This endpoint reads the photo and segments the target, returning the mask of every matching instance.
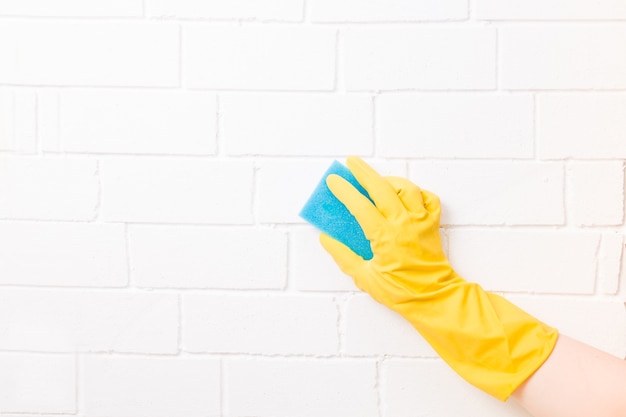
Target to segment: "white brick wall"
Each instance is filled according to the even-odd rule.
[[[335,31],[328,28],[297,27],[276,25],[270,25],[243,27],[228,27],[199,24],[187,24],[183,26],[182,56],[183,78],[184,85],[195,88],[223,90],[332,90],[335,78]]]
[[[192,294],[183,296],[182,323],[183,350],[191,352],[276,354],[293,355],[331,355],[338,351],[338,330],[336,325],[338,318],[338,308],[331,297],[278,296],[214,295]]]
[[[0,202],[0,219],[74,220],[86,221],[95,218],[97,209],[99,188],[97,175],[98,165],[96,160],[87,159],[14,157],[10,156],[3,159],[3,165],[0,171],[0,194],[3,198]]]
[[[115,355],[107,356],[86,355],[80,363],[82,370],[81,389],[83,390],[84,410],[87,415],[120,417],[129,415],[145,417],[166,417],[174,414],[195,417],[220,415],[220,396],[219,389],[221,381],[219,360],[208,358],[176,358],[154,357],[120,356]]]
[[[159,353],[176,353],[178,342],[178,298],[171,294],[160,294],[101,291],[79,291],[71,290],[55,291],[40,289],[33,290],[15,289],[4,289],[0,292],[1,306],[0,322],[5,331],[0,342],[0,348],[4,350],[14,350],[60,352],[93,351],[106,352]]]
[[[30,91],[0,90],[0,151],[12,151],[24,153],[32,153],[36,151],[36,110],[37,106],[35,93]]]
[[[378,415],[376,384],[377,369],[374,360],[332,360],[311,359],[279,360],[259,358],[261,359],[237,359],[227,360],[225,364],[225,376],[230,384],[225,399],[226,416],[265,416],[288,417],[296,415],[304,417],[314,417],[322,415],[332,417],[341,417],[350,414],[366,417],[374,417]]]
[[[624,1],[491,0],[230,0],[0,0],[0,416],[155,417],[163,416],[264,417],[364,416],[369,417],[434,416],[527,417],[515,403],[500,404],[459,379],[403,319],[360,293],[320,247],[317,232],[297,214],[332,160],[359,154],[386,175],[405,176],[442,197],[444,242],[454,267],[467,278],[502,294],[563,332],[622,357],[626,356],[626,246],[624,218],[626,141],[626,7]]]
[[[218,0],[146,0],[146,6],[151,16],[175,17],[191,19],[198,18],[231,20],[240,19],[279,21],[298,21],[302,19],[304,0],[230,0],[226,2]]]
[[[97,0],[57,0],[53,2],[45,0],[24,0],[17,2],[10,0],[0,0],[0,13],[4,16],[21,16],[38,17],[42,16],[75,17],[137,17],[142,15],[142,0],[112,0],[104,2]]]
[[[129,237],[132,281],[139,287],[158,288],[213,288],[236,289],[280,289],[286,286],[287,239],[284,232],[268,229],[243,229],[211,228],[196,226],[130,226]],[[241,262],[242,253],[246,253],[250,262]]]
[[[344,75],[346,87],[350,90],[409,90],[413,89],[432,90],[470,90],[493,89],[496,84],[495,48],[496,38],[495,29],[484,27],[440,27],[434,26],[416,27],[374,27],[350,27],[345,31],[343,40],[345,67]]]
[[[216,145],[216,99],[213,94],[199,93],[186,93],[163,91],[101,91],[76,90],[59,92],[57,98],[49,98],[40,106],[44,114],[56,114],[58,118],[57,123],[42,126],[43,149],[52,152],[84,153],[149,154],[171,154],[210,155],[215,153]]]
[[[51,355],[2,352],[0,356],[0,366],[3,371],[0,375],[0,403],[4,412],[23,413],[61,413],[74,414],[77,410],[76,385],[76,361],[73,355]]]
[[[443,20],[462,20],[468,16],[468,3],[463,0],[452,0],[444,2],[438,2],[434,4],[425,0],[366,0],[362,1],[356,0],[312,0],[311,5],[311,17],[314,22],[389,22]]]
[[[382,156],[393,157],[399,155],[415,158],[531,158],[533,154],[533,99],[531,95],[453,94],[434,94],[396,94],[381,95],[377,100],[376,124],[379,141],[379,151]]]
[[[586,93],[556,94],[538,94],[537,99],[537,139],[539,156],[545,159],[561,159],[566,158],[589,159],[626,159],[626,128],[622,122],[623,116],[626,111],[626,96],[620,93],[602,94]]]
[[[512,26],[504,26],[499,31],[499,43],[498,48],[500,63],[501,87],[516,90],[532,89],[539,90],[625,89],[626,85],[624,74],[626,70],[626,51],[620,47],[626,40],[626,27],[620,24],[610,25],[574,25],[553,23]]]
[[[172,87],[179,84],[179,30],[177,25],[168,23],[128,22],[60,21],[35,20],[31,21],[0,21],[0,55],[5,63],[0,67],[0,83],[12,85],[135,86]]]
[[[18,222],[2,221],[0,225],[0,283],[14,285],[66,286],[89,287],[121,287],[126,285],[128,281],[127,262],[127,251],[124,234],[124,226],[117,224],[105,224],[69,222]]]
[[[220,101],[221,127],[221,135],[225,153],[229,155],[278,155],[282,156],[299,155],[309,156],[320,155],[339,155],[352,152],[361,155],[369,155],[373,148],[372,116],[372,101],[370,96],[348,95],[262,94],[234,94],[221,96]]]

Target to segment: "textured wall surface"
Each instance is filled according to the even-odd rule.
[[[626,356],[626,269],[624,265],[624,161],[626,157],[626,2],[615,0],[228,0],[0,0],[0,414],[4,417],[379,417],[528,416],[513,401],[502,405],[459,379],[405,321],[359,292],[319,247],[316,232],[297,217],[299,209],[331,160],[359,154],[385,174],[405,176],[440,195],[443,201],[442,234],[452,263],[461,275],[505,296],[563,332],[622,357]]]

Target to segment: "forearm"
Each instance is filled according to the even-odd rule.
[[[513,397],[535,417],[626,417],[626,362],[561,334],[552,353],[546,362],[523,384],[513,393]]]

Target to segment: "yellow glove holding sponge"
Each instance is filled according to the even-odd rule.
[[[325,234],[321,234],[321,243],[332,256],[343,272],[353,277],[356,285],[380,303],[399,313],[413,325],[443,359],[462,377],[475,386],[503,401],[541,366],[551,353],[558,336],[557,331],[539,321],[498,295],[485,292],[478,284],[467,282],[454,271],[443,252],[439,233],[440,203],[437,196],[419,188],[408,180],[394,177],[383,178],[359,158],[349,157],[347,163],[350,170],[369,194],[375,205],[343,178],[333,174],[327,178],[327,184],[332,192],[356,218],[371,244],[373,259],[366,261],[343,244]]]

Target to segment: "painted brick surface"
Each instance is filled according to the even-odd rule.
[[[353,153],[363,155],[369,155],[373,149],[372,114],[372,99],[366,95],[328,95],[276,94],[266,95],[232,94],[220,96],[220,115],[221,137],[224,150],[228,155],[278,155],[333,156]]]
[[[415,21],[462,20],[468,16],[468,3],[460,0],[454,0],[433,4],[426,1],[395,0],[391,1],[377,0],[358,1],[354,0],[313,0],[311,8],[312,20],[322,22],[398,22]]]
[[[607,162],[585,162],[573,163],[568,166],[569,184],[570,195],[573,200],[569,205],[571,209],[571,221],[576,224],[585,226],[594,225],[621,225],[624,217],[624,165],[622,161],[609,161]]]
[[[193,24],[184,25],[183,36],[183,77],[185,84],[190,87],[223,90],[331,90],[334,85],[335,51],[335,32],[327,28],[259,27],[240,28]]]
[[[55,17],[137,17],[142,15],[142,4],[141,0],[113,0],[104,2],[97,0],[58,0],[53,3],[45,0],[25,0],[17,2],[9,0],[2,0],[0,3],[0,15],[4,16]]]
[[[540,94],[537,98],[537,139],[539,156],[546,159],[574,158],[579,159],[624,159],[626,155],[626,143],[623,139],[626,134],[626,130],[621,121],[626,110],[626,97],[621,94],[556,94]]]
[[[377,137],[379,141],[379,150],[382,155],[392,157],[398,155],[415,158],[531,158],[533,154],[533,98],[529,95],[445,94],[423,94],[417,95],[395,94],[384,94],[377,97]]]
[[[20,153],[35,153],[37,145],[36,119],[37,111],[37,97],[35,93],[28,91],[16,91],[7,89],[5,90],[0,90],[0,151],[12,151]]]
[[[108,221],[180,223],[247,224],[251,223],[251,209],[253,178],[252,163],[244,161],[207,161],[196,159],[139,159],[120,158],[103,160],[101,169],[102,181],[102,215]]]
[[[570,89],[574,90],[591,89],[609,90],[614,89],[623,89],[626,85],[626,52],[616,46],[626,41],[626,28],[620,25],[593,26],[587,25],[548,25],[531,24],[504,27],[499,30],[499,51],[501,84],[504,88],[516,90],[530,89],[537,90],[551,90]]]
[[[227,2],[215,0],[147,0],[146,5],[150,15],[160,17],[175,17],[191,19],[211,19],[230,20],[239,19],[269,21],[298,21],[303,18],[304,0],[231,0]]]
[[[563,3],[557,0],[534,0],[519,2],[512,0],[477,0],[476,5],[476,15],[478,19],[497,20],[581,20],[612,20],[626,17],[626,6],[623,2],[612,0],[604,0],[591,3],[583,0],[570,1]]]
[[[124,287],[128,281],[126,245],[124,235],[124,226],[117,224],[104,224],[39,222],[0,222],[0,284],[56,286],[97,287]],[[35,257],[38,262],[32,262]]]
[[[0,365],[4,371],[0,374],[0,403],[7,412],[22,415],[26,413],[45,413],[58,414],[63,413],[72,414],[76,412],[76,361],[73,355],[49,355],[22,353],[0,353]]]
[[[177,352],[178,334],[178,301],[176,295],[166,294],[153,294],[100,291],[78,291],[74,290],[56,291],[40,289],[27,290],[17,289],[4,289],[0,292],[2,317],[0,321],[6,332],[0,341],[0,349],[53,352],[119,352],[142,353],[173,353]]]
[[[172,87],[178,85],[179,71],[178,58],[179,52],[178,27],[174,24],[163,24],[120,22],[116,23],[98,22],[32,20],[25,22],[5,21],[0,26],[0,56],[4,57],[5,64],[0,67],[0,83],[9,85],[104,86]]]
[[[106,357],[93,355],[88,355],[80,361],[83,368],[84,410],[91,415],[124,416],[130,415],[147,417],[152,416],[163,417],[176,414],[194,417],[219,415],[220,405],[219,387],[220,383],[220,364],[218,360],[207,358],[177,358],[155,357],[115,356]]]
[[[373,360],[327,360],[297,359],[289,361],[278,361],[271,359],[233,360],[226,361],[225,368],[228,380],[227,387],[226,406],[230,415],[249,415],[287,417],[295,414],[304,417],[312,417],[320,415],[339,417],[347,414],[368,417],[378,416],[375,382],[376,366]]]
[[[495,31],[490,28],[418,27],[391,27],[381,28],[375,26],[371,28],[355,27],[345,31],[343,35],[345,83],[348,90],[408,90],[413,89],[436,90],[463,90],[492,89],[496,86],[495,67]]]
[[[42,126],[50,131],[41,132],[44,138],[52,138],[43,141],[43,148],[52,152],[82,153],[149,154],[165,154],[210,155],[216,153],[216,98],[213,94],[142,91],[95,91],[79,90],[60,93],[56,100],[48,99],[42,105],[44,114],[52,113],[58,115],[58,123]],[[52,103],[48,109],[48,102]]]
[[[336,326],[338,310],[331,297],[259,296],[238,295],[234,296],[194,294],[183,296],[183,350],[191,352],[229,353],[286,354],[331,355],[338,351],[338,332]]]
[[[4,196],[0,202],[0,219],[45,220],[79,220],[86,221],[94,218],[97,214],[99,183],[97,174],[98,168],[97,161],[85,159],[36,158],[25,157],[11,157],[3,159],[0,171],[0,195]]]
[[[192,226],[138,226],[129,227],[129,237],[132,279],[136,286],[154,288],[213,288],[236,289],[280,289],[286,285],[287,238],[284,233],[274,230],[240,229],[232,230],[228,229]],[[247,261],[242,261],[243,255]]]
[[[445,366],[417,332],[399,316],[362,294],[319,245],[319,232],[297,215],[332,161],[358,154],[384,175],[405,177],[442,197],[442,243],[455,269],[466,278],[501,294],[564,333],[621,357],[626,356],[626,231],[624,222],[626,127],[626,3],[620,0],[526,0],[229,0],[0,0],[0,415],[4,417],[185,417],[449,416],[528,417],[513,401],[501,405],[465,383]]]

